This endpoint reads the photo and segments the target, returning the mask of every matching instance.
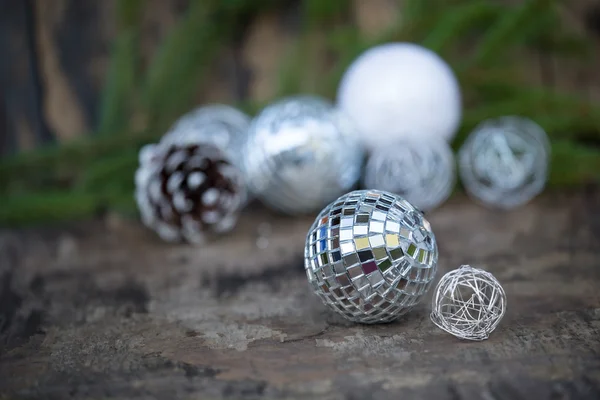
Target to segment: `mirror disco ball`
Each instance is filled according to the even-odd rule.
[[[420,301],[431,285],[437,270],[438,251],[435,237],[428,222],[418,210],[400,196],[377,190],[359,190],[345,194],[323,209],[314,222],[307,235],[305,247],[305,268],[310,286],[326,305],[349,320],[361,323],[379,323],[392,321],[407,312]]]
[[[510,209],[524,204],[540,193],[543,189],[547,179],[550,154],[550,143],[544,130],[534,122],[528,119],[519,117],[504,117],[485,121],[476,127],[459,150],[459,170],[462,182],[468,194],[485,205],[502,209]]]
[[[315,212],[337,197],[353,188],[360,176],[364,153],[358,133],[348,119],[324,99],[312,96],[296,96],[281,100],[266,107],[252,122],[243,154],[243,170],[249,188],[253,195],[272,208],[290,214],[305,214]]]

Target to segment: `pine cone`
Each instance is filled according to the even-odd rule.
[[[140,166],[136,173],[136,198],[144,224],[156,231],[161,238],[168,241],[176,241],[185,240],[192,243],[201,243],[204,239],[205,232],[223,233],[233,228],[246,197],[246,190],[239,170],[233,166],[221,150],[208,143],[182,144],[171,144],[165,145],[149,145],[140,150]]]

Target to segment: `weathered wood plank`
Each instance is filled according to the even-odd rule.
[[[0,7],[0,76],[0,144],[0,155],[12,152],[19,148],[27,149],[52,140],[52,136],[45,123],[42,113],[42,95],[37,68],[37,60],[35,51],[32,47],[34,43],[35,27],[30,1],[20,1],[0,0]]]
[[[505,399],[598,398],[600,393],[600,233],[600,193],[594,191],[572,195],[548,195],[517,211],[499,213],[483,209],[460,197],[428,216],[439,240],[441,273],[467,262],[488,268],[503,284],[508,296],[508,312],[503,322],[487,342],[473,343],[461,342],[435,328],[429,320],[427,302],[398,322],[374,327],[349,323],[328,312],[308,289],[302,266],[303,237],[312,219],[279,217],[257,206],[247,211],[233,234],[214,241],[202,248],[164,244],[136,223],[111,217],[100,223],[86,223],[70,227],[2,233],[0,245],[0,303],[2,346],[0,361],[0,393],[25,398],[237,398],[411,399],[416,398],[464,399],[473,398]],[[273,231],[266,249],[256,247],[257,226],[268,221]]]
[[[58,0],[51,2],[35,0],[36,25],[37,45],[40,61],[38,67],[43,80],[44,96],[44,115],[45,119],[59,138],[65,140],[90,132],[96,125],[99,102],[107,70],[110,45],[116,33],[115,1],[96,2],[69,0]]]

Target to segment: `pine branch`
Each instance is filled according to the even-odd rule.
[[[81,218],[87,218],[100,210],[98,199],[94,194],[81,194],[70,191],[66,191],[60,192],[56,191],[54,192],[35,192],[24,195],[7,197],[2,198],[3,207],[0,207],[0,225],[9,227],[61,221],[74,220]]]
[[[153,126],[162,126],[169,123],[191,105],[193,96],[203,75],[207,68],[208,62],[215,54],[220,43],[225,39],[223,29],[218,25],[222,22],[216,18],[214,1],[197,1],[190,3],[189,9],[184,17],[172,30],[159,49],[149,68],[144,86],[142,103],[148,119]]]
[[[465,112],[461,129],[454,140],[454,148],[457,149],[475,126],[487,119],[513,115],[530,118],[540,125],[548,134],[551,140],[570,140],[574,143],[583,140],[590,140],[600,143],[600,107],[591,105],[579,99],[543,91],[534,91],[528,92],[524,89],[522,97],[516,98],[501,102],[497,102],[473,108]]]
[[[102,135],[85,137],[80,140],[59,146],[46,148],[27,153],[22,153],[0,161],[0,195],[5,195],[17,193],[26,193],[30,191],[49,189],[56,187],[70,187],[78,183],[89,166],[107,157],[128,150],[136,151],[143,145],[155,141],[158,137],[156,133],[147,132],[138,134]],[[14,171],[19,171],[18,175]]]
[[[129,30],[120,34],[113,45],[112,55],[102,96],[100,114],[100,118],[98,132],[105,133],[122,131],[127,128],[130,113],[136,88],[136,81],[137,57],[136,50],[138,45],[137,40],[137,32],[134,30]]]
[[[118,29],[122,29],[126,30],[134,28],[139,28],[141,20],[143,9],[145,2],[142,0],[118,0],[116,3],[116,14],[118,25]]]
[[[549,186],[562,188],[571,187],[579,187],[590,184],[600,184],[600,150],[596,148],[592,148],[574,143],[569,141],[559,141],[557,140],[552,142],[552,150],[549,181]]]
[[[320,0],[304,0],[302,3],[303,16],[307,27],[316,27],[324,24],[331,26],[332,21],[339,20],[349,13],[352,5],[350,1],[344,0],[330,0],[326,1]]]
[[[503,14],[487,31],[481,41],[475,54],[464,66],[465,69],[475,65],[484,66],[492,65],[494,61],[499,59],[516,39],[522,40],[527,36],[532,34],[532,24],[542,16],[550,11],[555,0],[527,0],[524,4]]]
[[[109,189],[133,193],[134,189],[134,178],[135,172],[138,166],[138,153],[137,149],[126,149],[116,154],[102,158],[91,164],[82,172],[75,188],[76,190],[86,192],[101,192]]]
[[[455,7],[445,14],[440,17],[438,22],[435,26],[425,37],[421,44],[426,47],[436,52],[440,52],[470,30],[476,27],[483,26],[493,21],[502,12],[506,9],[498,4],[483,0],[478,0],[468,2]]]
[[[120,191],[100,193],[90,193],[76,192],[68,190],[62,191],[52,190],[54,191],[42,191],[7,197],[0,197],[3,205],[0,209],[0,226],[7,227],[27,226],[32,224],[51,223],[77,220],[92,217],[108,210],[118,211],[125,214],[132,215],[136,214],[136,207],[132,192],[124,192]]]
[[[294,44],[289,48],[287,57],[283,57],[282,65],[279,66],[279,73],[277,97],[287,96],[302,93],[309,93],[326,97],[330,97],[334,94],[329,91],[331,85],[328,85],[328,79],[323,79],[327,74],[326,68],[323,55],[327,52],[326,34],[318,30],[312,30],[302,34],[296,39]]]
[[[128,124],[139,82],[138,81],[139,39],[143,0],[118,0],[116,4],[117,36],[112,46],[110,61],[102,95],[99,116],[99,122],[97,130],[102,133],[113,133],[117,131],[123,131],[129,128]]]

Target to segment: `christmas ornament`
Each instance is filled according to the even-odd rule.
[[[192,243],[202,243],[206,232],[218,233],[228,231],[234,226],[240,209],[245,200],[246,192],[240,171],[230,163],[224,153],[212,144],[201,143],[189,144],[163,144],[146,146],[140,152],[140,165],[135,175],[136,189],[135,196],[144,224],[156,231],[161,238],[168,241],[185,240]]]
[[[486,205],[504,209],[514,208],[529,201],[543,190],[547,178],[550,153],[550,145],[546,134],[540,126],[528,119],[517,117],[504,117],[486,121],[475,128],[463,145],[459,152],[459,170],[462,181],[469,194]]]
[[[359,179],[363,160],[363,151],[356,131],[348,119],[325,100],[311,96],[298,96],[281,100],[265,108],[253,121],[248,132],[248,137],[243,154],[243,169],[248,186],[254,195],[271,207],[290,214],[300,214],[314,212],[343,193],[351,189]]]
[[[237,163],[240,158],[243,144],[245,140],[248,127],[250,123],[250,117],[233,107],[220,104],[213,104],[211,105],[201,106],[179,118],[162,139],[160,143],[165,144],[181,143],[194,144],[199,142],[210,143],[224,151],[231,161]]]
[[[504,315],[506,307],[506,296],[502,287],[493,275],[485,271],[464,264],[458,269],[445,274],[436,287],[432,307],[431,320],[441,329],[461,339],[476,340],[485,340],[496,327]]]
[[[382,190],[394,193],[403,197],[421,210],[425,211],[435,208],[447,199],[451,193],[455,183],[455,164],[452,151],[448,144],[443,140],[431,138],[427,140],[404,139],[385,146],[381,146],[372,150],[365,169],[364,186],[368,188]]]
[[[389,43],[371,48],[361,55],[353,62],[344,75],[338,88],[337,101],[340,108],[354,120],[365,144],[369,149],[404,138],[427,136],[451,140],[457,131],[461,117],[461,97],[459,85],[451,69],[436,53],[415,44],[407,43]]]
[[[349,320],[362,323],[375,323],[392,321],[410,310],[429,289],[437,269],[438,252],[435,237],[428,222],[410,203],[399,196],[376,190],[359,190],[345,194],[322,210],[308,232],[305,248],[305,268],[310,286],[326,305]]]

